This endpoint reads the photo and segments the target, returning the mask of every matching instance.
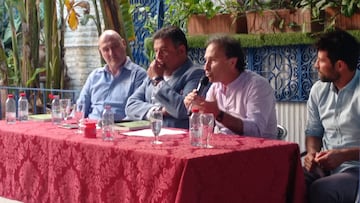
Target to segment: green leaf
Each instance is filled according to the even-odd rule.
[[[124,22],[125,28],[126,38],[127,36],[128,41],[134,41],[135,39],[135,34],[133,21],[132,17],[130,13],[130,1],[128,0],[119,0],[120,7],[122,16]]]
[[[9,23],[5,29],[4,34],[3,41],[4,45],[7,45],[11,43],[12,37],[12,33],[10,23]],[[20,32],[22,21],[21,23],[21,19],[19,15],[15,15],[14,18],[14,22],[15,28],[17,33]]]
[[[46,71],[46,68],[36,68],[35,71],[31,77],[26,83],[27,87],[28,86],[37,79],[37,75],[41,73]]]

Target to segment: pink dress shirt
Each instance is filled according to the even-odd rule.
[[[206,96],[206,101],[217,101],[219,109],[237,118],[243,119],[243,134],[247,136],[252,136],[268,138],[276,138],[277,128],[277,123],[275,107],[276,100],[274,94],[274,90],[266,79],[255,73],[247,70],[246,70],[240,74],[240,76],[228,85],[226,86],[218,82],[213,83],[209,89]],[[217,121],[215,131],[226,134],[236,134]]]

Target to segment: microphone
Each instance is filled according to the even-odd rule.
[[[198,85],[196,89],[196,93],[197,91],[198,95],[201,95],[203,92],[206,86],[208,85],[209,81],[208,77],[204,76],[200,79],[200,80]],[[191,111],[192,105],[191,103],[189,107],[187,114],[188,112],[189,117],[191,115]]]
[[[208,85],[209,81],[208,77],[204,76],[201,78],[196,90],[199,96],[200,95],[203,93],[203,92],[206,86]]]

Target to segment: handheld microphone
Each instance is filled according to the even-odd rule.
[[[208,77],[204,76],[200,79],[200,80],[198,85],[196,89],[198,95],[201,95],[206,87],[208,85],[209,81]],[[189,114],[187,115],[191,115],[192,104],[190,104],[189,108],[187,113]]]
[[[204,76],[201,78],[196,90],[199,96],[200,95],[203,93],[203,92],[206,86],[208,85],[209,81],[208,77]]]

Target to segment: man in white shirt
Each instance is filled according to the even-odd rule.
[[[218,36],[209,40],[206,47],[205,57],[206,61],[204,67],[206,75],[212,83],[206,95],[206,100],[197,94],[196,90],[192,91],[184,100],[184,103],[187,108],[199,108],[200,112],[213,113],[216,118],[218,130],[222,133],[271,138],[275,139],[277,132],[277,123],[275,107],[275,101],[274,91],[267,80],[259,75],[251,71],[245,70],[245,60],[241,45],[237,40],[227,36]]]

